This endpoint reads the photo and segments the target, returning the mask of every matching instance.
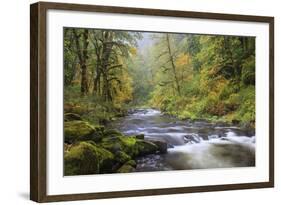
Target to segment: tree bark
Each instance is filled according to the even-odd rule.
[[[99,96],[100,96],[101,92],[100,86],[101,78],[101,48],[102,48],[99,44],[97,37],[93,37],[95,38],[95,42],[94,40],[93,44],[95,48],[96,58],[97,59],[96,66],[96,77],[95,75],[94,79],[93,94],[95,94]]]
[[[81,94],[84,95],[88,93],[88,82],[87,69],[87,65],[86,65],[88,58],[88,50],[87,52],[89,42],[88,41],[89,32],[86,28],[82,34],[82,46],[83,46],[82,49],[79,40],[80,42],[80,37],[81,35],[77,34],[76,30],[74,29],[73,28],[73,32],[75,39],[75,41],[77,52],[78,57],[81,70]]]
[[[103,77],[104,85],[103,90],[103,94],[102,94],[106,102],[107,101],[112,101],[112,98],[110,90],[110,83],[108,80],[108,71],[109,59],[113,46],[113,33],[110,31],[105,31],[104,36],[103,46],[102,53],[101,62],[101,69]]]
[[[181,91],[178,78],[175,65],[174,63],[174,59],[171,51],[170,41],[169,34],[166,34],[166,38],[168,51],[169,57],[171,64],[174,77],[176,85],[177,93],[178,91],[179,96],[181,96]]]

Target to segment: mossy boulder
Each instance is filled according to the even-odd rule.
[[[137,165],[135,160],[130,160],[128,161],[124,164],[129,165],[133,167],[136,168]]]
[[[114,173],[112,172],[126,173],[135,171],[136,163],[133,159],[140,156],[144,156],[150,154],[163,153],[167,150],[167,145],[161,142],[154,142],[136,138],[136,136],[125,136],[115,130],[104,130],[103,128],[95,127],[84,121],[79,121],[71,121],[65,122],[65,136],[67,136],[66,140],[69,140],[65,144],[65,175],[80,175],[104,173]]]
[[[116,137],[111,137],[103,138],[101,144],[102,147],[112,152],[113,153],[123,152],[130,156],[132,158],[149,154],[154,154],[159,151],[159,150],[158,146],[153,143],[149,141],[138,139],[134,136],[118,136]]]
[[[120,167],[117,171],[117,173],[128,173],[136,171],[135,170],[135,168],[130,165],[126,164],[124,164],[124,165]]]
[[[137,140],[138,139],[142,139],[143,141],[144,137],[144,134],[140,134],[136,135]]]
[[[157,140],[150,140],[150,142],[151,142],[157,146],[158,148],[157,150],[162,154],[167,153],[168,145],[165,141]]]
[[[73,113],[68,113],[64,114],[64,121],[66,121],[67,123],[67,121],[82,120],[81,116],[77,114]]]
[[[131,160],[131,157],[124,152],[122,151],[117,151],[115,154],[115,159],[116,161],[121,163],[122,164],[126,163],[126,162]]]
[[[137,147],[135,146],[137,141],[135,137],[117,136],[115,137],[109,137],[103,138],[101,143],[100,145],[104,148],[112,152],[112,153],[116,153],[121,151],[132,157],[136,156],[138,153]]]
[[[104,137],[110,137],[123,136],[123,134],[117,130],[115,129],[108,129],[104,131],[103,136]]]
[[[139,140],[139,138],[136,142],[136,148],[138,151],[138,156],[142,156],[150,154],[155,154],[158,150],[158,146],[153,143],[149,141],[143,140]]]
[[[65,175],[85,175],[89,174],[108,173],[112,172],[112,168],[115,162],[114,157],[114,155],[109,151],[99,147],[93,142],[79,142],[70,148],[70,150],[66,153],[65,154],[64,162],[65,167],[64,171]]]
[[[64,130],[65,142],[72,143],[76,141],[81,141],[90,140],[97,141],[101,139],[104,128],[101,126],[94,126],[89,123],[85,121],[80,120],[76,120],[74,121],[70,121],[64,122]]]

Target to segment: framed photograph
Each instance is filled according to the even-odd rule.
[[[30,93],[31,97],[30,112],[31,128],[30,149],[30,199],[39,202],[44,202],[138,196],[273,187],[274,181],[274,17],[180,11],[39,2],[30,6],[30,44],[31,82]]]

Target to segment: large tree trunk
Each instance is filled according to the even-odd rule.
[[[102,46],[101,46],[97,37],[98,36],[94,36],[94,39],[93,44],[95,49],[96,59],[96,65],[95,74],[96,74],[93,79],[94,83],[93,90],[93,95],[97,95],[100,96],[101,94],[101,86],[100,88],[101,80],[101,52]],[[96,35],[96,33],[93,34]]]
[[[82,69],[81,76],[81,91],[82,95],[84,95],[88,93],[88,81],[87,72],[87,68],[85,63],[84,62],[81,68]]]
[[[88,93],[88,84],[87,63],[86,65],[88,58],[88,50],[87,52],[89,42],[88,41],[89,32],[86,28],[82,34],[82,48],[81,48],[79,40],[80,40],[80,35],[78,34],[77,33],[75,29],[73,29],[73,33],[75,38],[75,41],[77,52],[78,57],[81,70],[81,94],[84,95]]]
[[[98,64],[96,67],[96,75],[94,79],[94,81],[93,94],[101,95],[100,94],[100,80],[101,76],[100,67]]]
[[[112,44],[113,38],[113,33],[110,31],[106,31],[104,35],[104,38],[103,47],[101,61],[102,59],[101,65],[101,69],[102,71],[104,84],[103,88],[103,92],[102,94],[105,100],[108,101],[112,101],[112,98],[110,90],[110,83],[108,80],[108,72],[109,58],[113,48],[113,42]]]
[[[181,96],[181,91],[179,83],[179,80],[177,75],[176,68],[174,62],[174,60],[171,50],[169,35],[170,34],[166,34],[166,38],[168,50],[168,52],[171,64],[174,77],[177,91],[178,95]]]

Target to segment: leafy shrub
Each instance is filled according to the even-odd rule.
[[[246,85],[255,85],[255,56],[252,55],[245,60],[244,61],[242,65],[242,82]]]

